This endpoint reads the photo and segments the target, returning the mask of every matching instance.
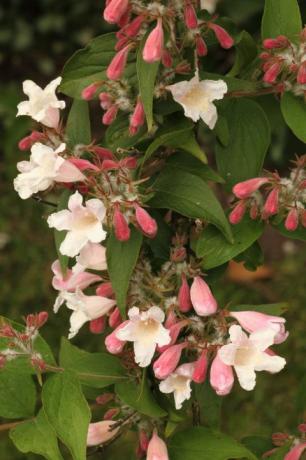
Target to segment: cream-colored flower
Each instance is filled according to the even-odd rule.
[[[202,10],[206,10],[211,14],[213,14],[215,12],[217,5],[217,4],[219,0],[201,0],[201,8]]]
[[[187,363],[180,366],[171,374],[164,380],[159,384],[159,388],[161,392],[166,393],[174,393],[175,406],[177,410],[181,409],[184,401],[190,399],[191,393],[191,384],[194,367],[194,363]]]

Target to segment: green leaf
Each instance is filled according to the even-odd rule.
[[[235,44],[236,52],[234,65],[228,74],[228,76],[234,77],[237,75],[249,65],[258,54],[257,47],[256,43],[251,35],[247,31],[242,31],[238,38],[236,40]]]
[[[54,232],[55,244],[62,271],[65,273],[67,269],[69,261],[69,257],[62,254],[59,249],[61,244],[65,237],[67,232],[65,231],[59,231],[55,229]],[[62,210],[67,208],[69,199],[71,194],[72,193],[68,190],[64,190],[61,195],[58,204],[56,213]]]
[[[291,443],[286,443],[285,445],[277,449],[272,455],[268,457],[269,459],[270,460],[284,460],[284,459],[286,455],[289,451],[291,449],[292,445]]]
[[[226,181],[228,191],[236,183],[255,177],[260,173],[267,150],[270,143],[270,126],[264,111],[255,101],[244,99],[230,100],[222,110],[222,115],[226,117],[230,135],[230,139],[227,145],[216,144],[216,157],[218,169],[220,173]]]
[[[281,99],[281,110],[285,120],[287,124],[292,131],[302,142],[306,143],[306,128],[305,130],[306,122],[306,105],[303,96],[296,96],[289,92],[286,92]]]
[[[169,142],[169,146],[191,154],[192,155],[203,163],[207,163],[207,158],[205,153],[201,147],[198,143],[195,136],[194,132],[189,132],[181,139],[177,138],[172,141]]]
[[[242,444],[244,445],[256,455],[261,459],[264,453],[269,451],[270,450],[274,447],[271,441],[271,439],[262,437],[260,436],[249,436],[242,439]]]
[[[16,369],[3,368],[0,372],[0,416],[8,419],[25,418],[33,416],[35,410],[36,400],[36,388],[32,377],[28,373],[16,372]]]
[[[89,114],[88,102],[81,100],[75,99],[72,104],[67,121],[66,132],[68,146],[71,148],[78,144],[83,144],[88,145],[91,141],[91,130]]]
[[[156,78],[158,71],[159,65],[159,61],[152,63],[148,63],[143,60],[142,53],[148,34],[146,34],[138,50],[137,56],[136,67],[137,74],[139,87],[140,96],[142,101],[145,113],[149,132],[151,131],[153,124],[153,96]]]
[[[213,227],[209,226],[205,228],[200,236],[196,246],[196,252],[197,256],[203,258],[202,268],[209,269],[219,266],[232,259],[247,249],[260,237],[264,230],[264,226],[262,222],[249,219],[245,219],[237,225],[232,225],[232,230],[234,242],[232,244],[227,241],[222,234]]]
[[[125,317],[126,298],[129,286],[129,282],[137,261],[142,243],[143,238],[141,233],[134,228],[131,228],[131,235],[129,240],[125,242],[118,241],[113,233],[111,233],[107,241],[106,252],[107,258],[108,270],[111,282],[116,295],[117,306],[118,306],[123,317]]]
[[[76,373],[81,383],[88,386],[96,388],[102,388],[124,379],[125,375],[124,369],[121,364],[119,359],[115,356],[105,353],[91,353],[81,350],[75,346],[72,345],[66,338],[62,338],[59,361],[61,367],[62,367],[66,370],[71,370]]]
[[[193,460],[197,459],[206,460],[218,460],[239,459],[243,458],[251,460],[257,460],[256,456],[245,447],[234,439],[224,434],[202,427],[196,427],[176,433],[168,442],[169,452],[171,460]]]
[[[134,381],[130,381],[116,384],[115,387],[115,391],[118,397],[126,404],[131,407],[135,409],[139,412],[150,417],[157,418],[165,416],[166,412],[158,405],[149,387],[148,379],[144,376],[140,385]]]
[[[179,152],[174,154],[167,160],[166,164],[175,169],[180,169],[188,172],[199,177],[205,181],[211,181],[221,183],[225,183],[222,177],[207,165],[202,163],[198,159],[191,157],[187,153]]]
[[[201,425],[205,425],[217,429],[220,427],[221,415],[222,397],[218,396],[211,386],[207,379],[202,385],[194,385],[195,394],[195,398],[197,403],[200,410],[200,421]]]
[[[281,303],[266,304],[260,305],[247,305],[247,304],[235,306],[230,306],[229,309],[231,311],[255,311],[267,314],[276,316],[280,316],[285,313],[288,309],[289,307],[288,303],[284,302],[279,302]]]
[[[219,141],[223,146],[227,146],[228,145],[230,140],[230,136],[229,129],[227,121],[225,117],[219,114],[218,118],[214,131]]]
[[[235,261],[239,262],[243,262],[245,268],[250,271],[255,271],[256,269],[264,264],[264,255],[262,249],[260,245],[256,240],[251,246],[237,256],[235,257]]]
[[[51,376],[43,386],[42,397],[43,407],[49,422],[52,426],[61,440],[69,449],[74,460],[86,460],[86,442],[91,413],[87,403],[82,393],[80,384],[76,375],[70,371],[67,371]]]
[[[208,185],[199,177],[188,172],[167,167],[163,171],[158,177],[156,181],[153,185],[156,194],[150,201],[150,205],[153,207],[170,209],[190,218],[198,218],[210,222],[221,230],[229,241],[232,239],[232,233],[227,219],[219,202]]]
[[[262,38],[274,38],[280,35],[285,35],[292,39],[296,38],[302,29],[302,21],[299,6],[297,0],[265,0],[265,7],[262,22]]]
[[[158,229],[157,233],[155,238],[146,238],[146,243],[150,248],[156,258],[161,260],[164,262],[169,260],[170,252],[171,240],[172,234],[170,226],[165,222],[161,215],[159,211],[155,210],[150,210],[150,215],[156,220]]]
[[[105,138],[106,146],[115,152],[118,148],[125,149],[134,146],[141,141],[147,138],[146,131],[145,127],[141,127],[135,135],[131,136],[129,133],[129,120],[126,115],[122,115],[117,117],[115,121],[108,127],[105,134]]]
[[[21,423],[10,431],[10,437],[14,444],[21,452],[26,454],[31,452],[42,456],[48,460],[64,460],[59,450],[56,435],[52,427],[49,423],[43,410],[42,409],[35,419]]]

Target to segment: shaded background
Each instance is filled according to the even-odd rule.
[[[50,319],[42,334],[57,351],[60,335],[67,335],[68,317],[64,309],[56,316],[51,313],[55,295],[50,284],[51,279],[50,264],[56,257],[52,233],[47,228],[45,216],[49,210],[33,200],[22,201],[13,190],[12,181],[16,174],[16,162],[25,158],[25,154],[17,149],[17,143],[30,129],[31,121],[15,117],[17,103],[23,99],[21,84],[24,79],[32,79],[42,86],[60,74],[63,65],[73,52],[86,44],[93,37],[110,30],[100,17],[104,2],[96,0],[77,1],[73,0],[8,0],[0,8],[0,156],[0,193],[1,201],[0,224],[0,313],[19,322],[26,313],[44,310],[50,311]],[[306,349],[305,330],[306,320],[305,245],[295,241],[287,241],[268,228],[261,242],[265,256],[264,266],[256,272],[247,272],[239,265],[232,265],[214,287],[221,304],[265,303],[283,301],[289,301],[290,307],[287,315],[290,337],[286,343],[278,347],[279,353],[288,359],[287,369],[277,376],[259,375],[257,389],[249,394],[236,387],[231,396],[225,399],[223,429],[238,438],[253,434],[270,436],[271,432],[286,430],[294,431],[298,423],[303,421],[302,409],[306,407],[305,353]],[[266,167],[271,170],[276,168],[286,173],[289,162],[295,155],[305,154],[304,145],[298,142],[287,130],[275,103],[276,110],[267,113],[273,130],[273,143],[267,157]],[[222,0],[220,9],[242,28],[259,37],[263,0]],[[1,460],[34,459],[38,456],[20,454],[7,439],[5,432],[0,435]],[[75,343],[88,349],[99,347],[99,338],[89,338],[84,327]],[[306,8],[303,0],[303,14],[306,21]]]

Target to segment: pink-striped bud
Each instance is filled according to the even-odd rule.
[[[114,229],[116,238],[120,241],[125,241],[129,240],[130,236],[130,229],[127,221],[125,217],[117,207],[114,212],[113,221]]]
[[[139,98],[138,100],[133,113],[131,116],[130,121],[130,127],[135,129],[136,127],[136,130],[145,123],[145,114],[143,104],[141,100]]]
[[[162,64],[167,68],[168,68],[172,67],[173,61],[172,57],[169,51],[165,49],[162,54]]]
[[[94,83],[86,87],[82,90],[81,97],[86,101],[87,101],[91,100],[94,96],[97,90],[101,85],[100,83]]]
[[[242,199],[248,198],[264,184],[270,181],[269,180],[268,178],[264,178],[258,177],[260,178],[255,178],[244,181],[237,184],[233,187],[233,192],[237,198]]]
[[[234,44],[234,40],[224,28],[214,23],[209,23],[208,26],[214,33],[219,43],[222,48],[227,49],[231,48]]]
[[[274,39],[270,38],[264,40],[263,42],[263,46],[265,49],[269,49],[284,48],[289,46],[291,44],[290,43],[287,37],[282,35],[280,35]]]
[[[169,376],[176,368],[180,360],[182,351],[187,345],[187,343],[184,343],[171,346],[161,354],[159,358],[154,362],[153,367],[154,373],[157,378],[162,380]]]
[[[285,228],[289,231],[295,231],[297,228],[299,224],[299,219],[298,210],[295,208],[294,208],[290,210],[285,221]]]
[[[129,22],[131,14],[130,11],[129,7],[121,17],[117,23],[118,27],[122,28],[126,26]]]
[[[165,443],[157,434],[156,430],[154,430],[152,437],[149,442],[148,444],[147,455],[146,460],[169,460],[169,458],[166,444]]]
[[[233,209],[229,215],[229,219],[230,223],[234,225],[239,223],[243,218],[245,214],[246,210],[246,205],[244,201],[239,201]]]
[[[195,41],[196,47],[196,51],[198,56],[201,57],[206,56],[208,53],[208,51],[206,43],[202,37],[201,36],[197,36]]]
[[[156,26],[150,33],[146,41],[145,45],[143,49],[143,58],[146,62],[151,63],[159,61],[162,58],[164,39],[164,34],[162,24],[162,18],[158,18]]]
[[[204,382],[206,378],[208,366],[207,351],[208,350],[203,350],[199,358],[195,363],[194,371],[193,374],[192,379],[194,382],[199,384]]]
[[[297,82],[302,85],[306,84],[306,61],[304,61],[300,66],[298,71],[297,78]]]
[[[282,69],[282,64],[280,61],[276,61],[278,62],[275,62],[271,65],[269,67],[265,72],[263,79],[264,82],[271,84],[275,82],[279,74],[281,73]]]
[[[264,205],[263,212],[263,218],[265,219],[269,217],[278,213],[279,205],[279,190],[278,188],[274,188],[269,194]]]
[[[126,322],[121,323],[114,331],[105,338],[105,346],[109,353],[114,354],[120,354],[122,351],[125,345],[126,341],[123,341],[117,338],[117,335],[116,335],[118,331],[129,323],[129,321],[124,321]]]
[[[285,455],[284,460],[299,460],[302,458],[302,454],[305,452],[306,448],[306,441],[295,446]]]
[[[148,237],[153,239],[156,235],[158,229],[156,221],[152,218],[146,210],[141,207],[137,205],[136,208],[135,214],[136,220],[143,233]]]
[[[111,420],[105,420],[103,421],[89,424],[87,439],[87,446],[96,446],[104,443],[108,441],[114,437],[117,433],[120,427],[119,426],[110,431],[111,427],[118,422]]]
[[[121,324],[122,320],[120,311],[118,307],[117,306],[109,316],[109,321],[108,319],[109,325],[113,329],[119,326]]]
[[[207,284],[200,276],[196,276],[193,281],[190,291],[191,301],[194,309],[199,316],[208,316],[216,313],[218,306],[216,300],[212,294],[211,290]]]
[[[107,110],[112,104],[112,100],[111,96],[107,93],[105,92],[101,92],[99,95],[100,104],[102,109],[105,110]]]
[[[192,305],[190,295],[190,289],[187,281],[186,276],[183,272],[182,275],[182,283],[178,293],[178,303],[180,311],[184,312],[184,313],[189,311],[192,307]]]
[[[127,36],[128,37],[133,37],[137,35],[144,21],[144,16],[140,16],[142,15],[138,16],[132,21],[124,27],[121,31],[122,34]]]
[[[90,321],[89,326],[90,332],[94,334],[98,334],[102,333],[105,328],[105,317],[103,316],[101,317]]]
[[[112,24],[117,23],[124,14],[126,11],[128,7],[128,0],[111,0],[107,5],[105,9],[103,14],[105,21],[106,21]]]
[[[194,7],[193,6],[191,3],[187,3],[185,6],[184,13],[184,18],[186,26],[189,29],[193,29],[197,28],[198,24],[197,18]]]
[[[110,282],[106,282],[99,285],[96,290],[96,295],[98,296],[110,298],[114,295],[114,292],[112,286]]]
[[[233,386],[234,382],[234,376],[233,372],[232,367],[225,364],[221,360],[217,354],[212,363],[210,371],[210,383],[212,387],[216,392],[219,396],[223,396],[229,394]]]
[[[112,105],[105,113],[102,118],[102,123],[105,125],[111,125],[116,118],[118,111],[118,106],[116,105]]]
[[[125,69],[127,60],[128,54],[130,50],[130,46],[128,45],[122,49],[116,53],[116,54],[110,63],[106,71],[106,73],[107,77],[111,80],[116,80],[120,79]]]
[[[96,154],[99,158],[103,160],[106,159],[113,159],[114,157],[113,153],[108,149],[98,146],[93,146],[92,148],[91,146],[91,151]]]

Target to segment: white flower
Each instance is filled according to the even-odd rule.
[[[161,392],[166,393],[174,393],[175,406],[177,410],[181,409],[184,401],[190,399],[191,393],[191,384],[194,367],[194,363],[187,363],[180,366],[169,376],[159,384],[159,388]]]
[[[190,118],[195,122],[201,118],[208,126],[212,130],[217,122],[218,117],[216,108],[212,101],[223,99],[224,95],[227,91],[227,84],[222,80],[206,80],[200,81],[198,73],[197,71],[195,75],[190,81],[183,81],[166,87],[172,94],[174,100],[184,107],[185,116]]]
[[[41,123],[50,128],[57,128],[59,121],[59,109],[65,109],[65,102],[57,99],[55,92],[61,81],[61,76],[52,81],[43,89],[30,80],[23,81],[23,92],[29,97],[29,101],[24,101],[18,104],[18,111],[17,116],[23,115],[27,115],[36,121]]]
[[[35,143],[31,149],[30,161],[22,161],[17,163],[17,168],[20,173],[14,180],[14,188],[22,199],[26,199],[38,192],[47,190],[50,187],[56,182],[73,182],[85,180],[85,177],[78,168],[71,163],[60,156],[58,154],[64,151],[67,146],[63,143],[55,150],[48,146],[41,143]]]
[[[116,303],[115,300],[106,298],[101,296],[88,296],[84,294],[81,290],[76,290],[75,293],[62,292],[62,297],[66,302],[67,308],[73,310],[70,319],[70,328],[68,338],[70,339],[76,335],[81,327],[87,322],[98,318],[108,313],[111,308],[113,308]]]
[[[106,252],[106,248],[100,244],[96,243],[92,243],[88,242],[81,250],[79,256],[76,257],[76,263],[72,269],[73,272],[76,273],[81,272],[87,269],[96,270],[100,270],[102,271],[107,269]]]
[[[232,325],[229,330],[231,344],[230,343],[221,347],[218,353],[221,360],[226,364],[234,367],[240,384],[242,388],[248,391],[254,389],[256,382],[256,376],[255,371],[267,371],[271,373],[276,373],[281,371],[284,367],[286,363],[284,358],[274,355],[267,350],[269,346],[273,345],[276,332],[272,329],[266,328],[258,330],[250,334],[249,337],[242,331],[241,327],[237,325]]]
[[[98,199],[91,199],[86,202],[85,206],[82,205],[83,198],[79,192],[75,192],[69,199],[68,206],[68,210],[64,210],[51,214],[47,220],[48,224],[51,228],[55,228],[60,231],[64,230],[68,231],[65,238],[59,248],[61,253],[70,257],[75,257],[88,242],[98,243],[106,238],[106,233],[102,226],[102,222],[105,216],[106,211],[103,202]]]
[[[171,339],[169,331],[161,324],[165,318],[164,312],[158,306],[153,306],[144,312],[140,312],[138,307],[134,307],[129,310],[128,315],[130,319],[125,327],[117,331],[116,335],[119,340],[135,342],[134,343],[135,362],[139,364],[140,367],[145,367],[150,364],[154,354],[157,345],[162,346],[169,344]]]
[[[211,14],[213,14],[215,12],[217,4],[219,0],[201,0],[201,8],[202,10],[206,10]]]

